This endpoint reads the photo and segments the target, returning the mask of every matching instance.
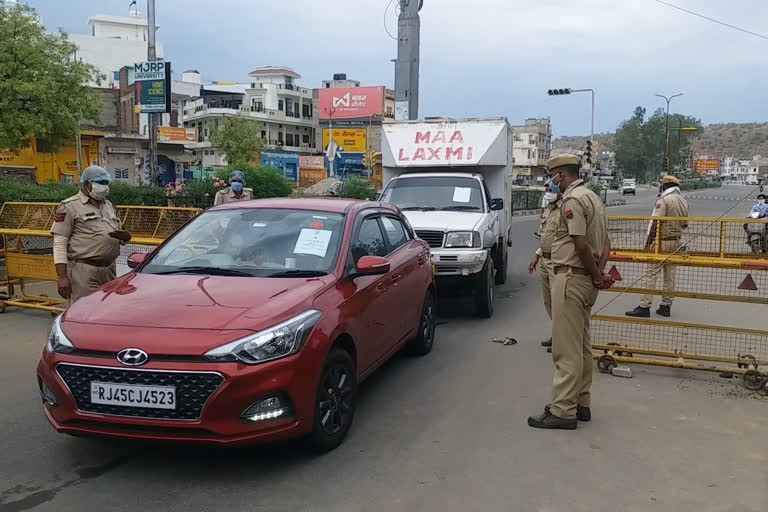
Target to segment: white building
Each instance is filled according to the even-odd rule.
[[[204,86],[200,92],[200,97],[185,102],[183,119],[185,127],[198,128],[198,143],[188,147],[201,154],[203,168],[227,166],[227,159],[211,142],[211,135],[222,118],[239,115],[258,123],[261,128],[261,136],[267,143],[267,148],[302,154],[316,153],[317,103],[314,91],[297,85],[294,81],[301,76],[289,67],[263,67],[248,73],[253,81],[249,83],[220,83]]]
[[[544,165],[551,155],[552,147],[551,123],[549,118],[528,118],[524,125],[512,126],[513,132],[513,159],[514,167],[513,174],[516,181],[521,184],[543,184],[545,178]]]
[[[99,87],[117,87],[119,71],[122,67],[147,60],[147,46],[148,24],[146,19],[136,16],[121,16],[95,15],[88,20],[90,34],[69,34],[70,40],[78,46],[77,58],[94,66],[107,78]],[[156,48],[156,53],[159,60],[164,58],[163,44],[157,43]],[[90,86],[98,86],[94,81]]]
[[[758,185],[762,171],[768,167],[768,163],[758,155],[749,160],[736,160],[733,156],[729,156],[724,159],[721,168],[721,176],[723,180],[732,183],[751,185]]]

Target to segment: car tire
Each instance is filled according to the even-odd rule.
[[[432,350],[436,333],[435,304],[435,300],[434,293],[430,290],[428,290],[425,297],[420,320],[418,333],[416,337],[407,344],[407,352],[414,355],[422,356],[428,354]]]
[[[499,285],[504,285],[507,279],[508,259],[508,251],[505,245],[501,243],[500,248],[501,254],[499,258],[499,265],[496,270],[495,279],[495,283]]]
[[[494,292],[495,286],[494,268],[493,259],[489,257],[479,276],[475,294],[476,308],[478,315],[484,318],[489,318],[493,315],[495,303]]]
[[[306,439],[311,450],[317,453],[326,453],[336,448],[344,441],[352,424],[356,407],[357,385],[355,366],[352,358],[348,352],[340,348],[333,348],[327,358],[318,384],[314,409],[313,430]]]

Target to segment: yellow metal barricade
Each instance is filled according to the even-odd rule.
[[[0,256],[0,312],[5,310],[6,306],[17,306],[50,311],[55,314],[64,310],[67,301],[56,297],[57,291],[55,284],[57,279],[52,253],[52,236],[49,232],[59,203],[7,202],[0,207],[0,238],[2,245]],[[123,248],[117,261],[118,271],[127,271],[126,262],[128,254],[135,251],[143,251],[160,244],[180,227],[200,213],[200,208],[186,208],[136,206],[117,206],[117,211],[125,229],[132,233],[132,241]]]
[[[590,331],[599,369],[607,374],[618,363],[633,363],[741,374],[746,388],[768,390],[768,333],[764,310],[768,300],[768,255],[754,252],[747,244],[743,225],[748,219],[676,218],[658,218],[634,216],[616,216],[608,218],[612,252],[607,269],[617,281],[594,309]],[[619,305],[614,303],[624,294],[672,297],[683,300],[685,307],[672,306],[673,318],[667,319],[652,314],[651,318],[630,317],[616,311]],[[688,225],[675,251],[665,253],[659,250],[660,224],[669,221],[687,221]],[[663,271],[674,271],[674,285],[664,290]],[[650,223],[657,223],[655,244],[649,244]]]

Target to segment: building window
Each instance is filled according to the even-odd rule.
[[[309,135],[303,135],[302,139],[304,144],[308,144],[310,143],[310,139]]]
[[[282,145],[283,143],[283,134],[282,132],[278,132],[278,144]]]
[[[294,135],[292,134],[286,134],[286,145],[289,146],[294,146]]]
[[[266,139],[266,131],[262,130],[261,133],[261,137],[262,139]]]
[[[278,110],[283,111],[284,111],[284,100],[279,100],[278,103]]]

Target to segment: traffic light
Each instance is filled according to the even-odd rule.
[[[592,141],[588,140],[586,144],[586,149],[584,154],[585,162],[586,164],[591,165],[592,161]]]
[[[364,168],[368,168],[369,166],[369,150],[365,150],[367,151],[363,152],[362,160],[362,164]]]
[[[548,90],[548,95],[552,96],[555,95],[566,95],[571,94],[571,89],[569,88],[563,88],[559,89],[552,89]]]

